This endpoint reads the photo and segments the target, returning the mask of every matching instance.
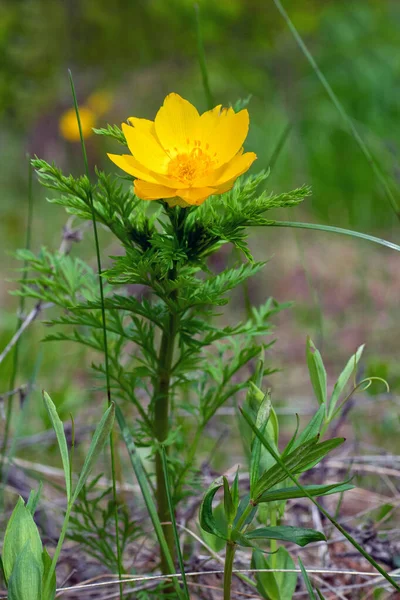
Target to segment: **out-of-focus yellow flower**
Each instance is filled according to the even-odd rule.
[[[87,107],[91,109],[98,117],[102,115],[107,112],[110,108],[112,104],[113,99],[113,95],[109,91],[105,90],[99,90],[99,91],[92,93],[87,99],[86,103]]]
[[[243,144],[248,132],[249,118],[247,109],[235,113],[232,108],[224,109],[220,105],[211,110],[200,115],[195,107],[177,94],[173,93],[167,96],[154,121],[132,117],[128,119],[131,125],[121,124],[131,155],[107,155],[120,168],[136,178],[134,185],[135,194],[140,198],[146,200],[164,199],[172,206],[177,204],[181,206],[198,205],[204,202],[209,196],[225,192],[232,188],[237,177],[247,171],[257,157],[253,152],[243,153]]]
[[[59,126],[61,135],[68,141],[75,142],[80,140],[79,130],[76,115],[75,109],[71,108],[64,112],[60,119]],[[86,138],[93,134],[92,128],[95,126],[96,120],[96,115],[91,109],[83,105],[79,110],[83,137]]]

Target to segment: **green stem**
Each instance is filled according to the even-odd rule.
[[[271,539],[270,541],[271,559],[271,568],[274,569],[276,568],[277,558],[276,553],[278,548],[276,539]],[[271,508],[270,517],[270,524],[272,527],[277,525],[277,512],[275,507]]]
[[[244,524],[247,518],[251,512],[253,510],[254,506],[250,501],[249,503],[243,512],[237,523],[235,527],[236,530],[241,531]]]
[[[160,445],[168,438],[169,426],[170,384],[173,357],[175,341],[178,327],[178,318],[176,314],[170,312],[168,329],[163,332],[160,346],[158,371],[154,391],[154,435]],[[155,458],[156,466],[156,493],[159,519],[163,526],[164,533],[171,556],[175,557],[173,530],[170,524],[163,524],[170,521],[170,516],[168,504],[168,496],[164,474],[161,454],[158,450]],[[161,560],[161,568],[163,573],[166,574],[170,572],[164,553],[162,553]],[[174,278],[174,273],[172,273],[170,278]]]
[[[226,552],[224,568],[224,583],[223,592],[224,590],[223,600],[231,600],[231,589],[232,575],[233,565],[236,548],[236,544],[232,541],[228,541],[226,545]]]
[[[66,534],[69,522],[69,520],[72,508],[72,503],[68,504],[64,519],[63,525],[57,545],[47,577],[44,586],[44,592],[43,597],[45,598],[49,597],[50,592],[51,580],[56,568],[56,567],[61,550]]]

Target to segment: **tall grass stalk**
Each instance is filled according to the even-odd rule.
[[[319,224],[287,221],[272,221],[264,226],[310,229],[320,231],[340,234],[362,239],[391,249],[396,251],[400,251],[400,246],[392,242],[373,236],[359,232],[338,227]]]
[[[184,589],[185,600],[190,600],[190,596],[186,579],[184,563],[181,549],[178,531],[177,529],[175,516],[173,503],[171,495],[171,489],[169,479],[167,457],[165,447],[161,445],[161,449],[160,449],[166,487],[171,521],[176,548],[180,570],[181,571],[183,587]]]
[[[383,188],[385,195],[398,219],[400,219],[400,204],[393,194],[387,179],[381,169],[371,152],[356,128],[355,125],[319,67],[313,56],[307,47],[283,6],[280,0],[272,0],[280,13],[291,32],[296,42],[311,66],[328,95],[341,117],[349,131],[355,140],[378,180]]]
[[[199,64],[201,72],[202,78],[203,87],[207,103],[208,109],[211,110],[215,105],[214,98],[210,87],[208,71],[206,61],[203,38],[201,24],[200,8],[198,4],[195,4],[194,7],[195,11],[196,27],[197,51]]]
[[[31,246],[33,214],[33,193],[32,189],[33,177],[33,169],[30,163],[30,157],[27,155],[28,163],[28,196],[27,219],[26,232],[25,249],[30,250]],[[4,463],[9,439],[14,395],[11,395],[8,400],[7,405],[5,423],[5,428],[1,452],[0,465],[0,483],[2,487],[6,483],[3,478]],[[9,390],[14,391],[17,377],[19,362],[20,337],[14,347],[12,367],[9,384]],[[25,296],[21,294],[19,302],[17,321],[16,328],[17,333],[23,321],[23,315],[25,308]],[[24,266],[22,285],[24,285],[28,275],[26,260]]]
[[[102,275],[102,267],[97,224],[92,192],[89,186],[88,198],[91,209],[96,253],[102,318],[103,330],[104,357],[105,363],[106,382],[108,405],[111,406],[111,389],[109,369],[109,362],[104,294]],[[119,535],[118,500],[116,485],[116,465],[115,446],[114,431],[110,432],[110,451],[112,478],[112,492],[114,507],[114,515],[116,542],[118,570],[119,579],[121,580],[123,572],[123,568]],[[81,145],[86,176],[90,182],[90,176],[86,148],[83,136],[78,104],[71,71],[68,70],[73,99],[79,131]],[[123,600],[123,587],[120,581],[119,590],[120,600]]]

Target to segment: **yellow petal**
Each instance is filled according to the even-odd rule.
[[[129,117],[128,120],[132,126],[145,132],[149,132],[155,134],[154,123],[155,122],[147,119],[146,119],[134,117]]]
[[[196,108],[190,103],[177,94],[171,93],[165,98],[163,106],[159,110],[155,119],[155,128],[158,139],[164,148],[172,155],[179,153],[186,152],[194,147],[194,142],[200,117]]]
[[[136,196],[144,200],[152,200],[175,197],[177,195],[176,190],[167,187],[159,184],[151,183],[137,179],[134,182],[134,191]]]
[[[152,171],[162,173],[166,173],[170,158],[161,146],[156,138],[150,131],[145,131],[139,128],[130,126],[124,123],[122,125],[122,129],[128,144],[129,149],[136,159],[144,166]]]
[[[204,144],[207,143],[215,128],[216,128],[219,121],[222,109],[222,105],[219,105],[214,108],[204,113],[200,117],[198,127],[198,137]]]
[[[188,188],[184,190],[176,190],[176,194],[181,198],[191,205],[198,205],[205,201],[207,198],[215,193],[215,189],[210,187],[203,187],[201,188]]]
[[[152,172],[148,169],[139,163],[133,156],[129,155],[120,155],[108,154],[108,156],[118,167],[134,177],[150,182],[155,183],[166,183],[168,182],[167,178]]]
[[[196,186],[207,185],[218,186],[232,180],[234,181],[241,175],[249,169],[253,162],[257,159],[257,155],[253,152],[249,152],[244,154],[239,153],[230,161],[217,169],[202,179],[196,182]]]
[[[207,142],[210,148],[206,150],[212,158],[216,160],[218,166],[225,164],[237,154],[242,146],[247,135],[249,126],[249,115],[246,108],[238,113],[234,113],[233,109],[222,110],[215,127],[209,136]]]

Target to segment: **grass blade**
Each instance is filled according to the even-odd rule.
[[[89,187],[88,196],[89,204],[91,208],[98,272],[99,289],[101,304],[101,308],[103,331],[103,339],[107,395],[108,403],[111,407],[111,390],[107,336],[105,307],[100,250],[95,210],[91,187]],[[116,465],[114,441],[113,433],[111,429],[110,434],[110,454],[112,477],[112,493],[114,505],[114,517],[119,580],[121,580],[123,571],[122,556],[119,535],[118,500],[116,485]],[[68,70],[75,111],[77,120],[84,163],[86,176],[90,182],[90,176],[88,162],[76,94],[71,71]],[[122,583],[119,583],[119,590],[120,600],[123,600],[123,590]]]
[[[280,0],[273,0],[276,7],[285,21],[295,40],[317,76],[328,95],[344,122],[346,126],[358,145],[379,181],[392,208],[396,216],[400,219],[400,206],[393,194],[388,182],[376,160],[357,130],[352,120],[346,112],[343,106],[324,75],[318,66],[314,58],[304,42],[283,6]]]
[[[302,574],[305,585],[309,595],[310,600],[317,600],[310,580],[307,572],[302,562],[300,557],[298,557],[298,561]]]
[[[116,405],[116,417],[125,443],[128,451],[130,460],[138,482],[145,503],[155,531],[160,547],[166,559],[171,573],[175,572],[174,564],[172,559],[158,515],[157,511],[150,489],[146,474],[143,467],[142,462],[137,452],[136,446],[133,439],[122,412],[118,405]],[[181,590],[177,581],[173,577],[172,582],[179,597],[181,596]]]
[[[178,531],[177,529],[175,515],[171,496],[167,460],[166,456],[165,447],[161,445],[161,453],[162,463],[166,485],[167,494],[168,500],[168,504],[170,512],[173,531],[176,546],[179,565],[182,577],[182,581],[184,590],[184,595],[186,600],[190,600],[190,597],[186,579],[184,564],[180,544]]]
[[[260,431],[255,425],[249,415],[242,409],[240,409],[243,416],[249,425],[265,447],[281,468],[294,483],[304,494],[319,510],[361,554],[397,591],[400,591],[400,587],[394,579],[375,561],[371,555],[366,552],[358,542],[311,496],[311,495],[300,483],[288,468]]]
[[[203,87],[206,98],[208,109],[210,110],[215,107],[215,102],[211,90],[209,82],[208,69],[207,69],[203,39],[201,25],[200,8],[198,4],[195,4],[194,7],[195,10],[196,26],[197,50],[199,63],[200,68],[202,77]]]
[[[338,227],[319,224],[287,221],[274,221],[265,226],[308,229],[332,233],[336,233],[362,239],[368,241],[381,245],[396,251],[400,251],[400,246],[392,242],[373,236],[359,232]]]

